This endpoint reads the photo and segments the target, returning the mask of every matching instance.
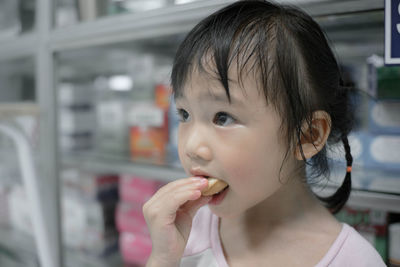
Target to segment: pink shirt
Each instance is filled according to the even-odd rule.
[[[181,260],[181,267],[229,267],[224,256],[221,244],[219,237],[218,228],[219,221],[218,217],[211,212],[208,206],[203,206],[197,213],[194,218],[192,228],[183,258]],[[335,267],[375,267],[386,266],[378,253],[360,234],[347,224],[343,224],[343,228],[327,253],[315,267],[323,267],[328,266]]]

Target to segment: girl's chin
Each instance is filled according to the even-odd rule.
[[[212,213],[216,215],[217,217],[225,219],[231,219],[239,217],[243,214],[242,210],[238,205],[233,203],[229,201],[231,199],[227,198],[224,201],[218,205],[208,205]]]

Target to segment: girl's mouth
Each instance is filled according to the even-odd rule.
[[[212,194],[212,199],[207,203],[210,205],[218,205],[222,202],[229,190],[229,185],[226,187],[221,191],[213,195]]]
[[[202,191],[202,195],[205,196],[211,196],[223,191],[228,185],[226,182],[217,178],[211,177],[209,177],[208,180],[208,187]]]

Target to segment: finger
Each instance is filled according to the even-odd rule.
[[[186,185],[195,184],[199,182],[199,181],[206,180],[205,178],[193,177],[188,177],[190,178],[185,178],[176,180],[167,184],[159,189],[156,193],[156,194],[160,196],[164,194],[165,193],[169,192]]]
[[[189,215],[192,219],[196,213],[197,213],[198,209],[207,204],[212,198],[212,196],[203,196],[198,199],[193,201],[189,201],[183,205],[181,207],[182,211],[184,211],[189,214]]]
[[[153,219],[166,217],[175,214],[179,207],[188,201],[198,199],[201,195],[201,191],[194,186],[186,185],[176,190],[167,192],[158,196],[155,196],[147,202],[144,206],[144,211]]]
[[[184,204],[189,201],[195,200],[201,197],[201,191],[206,187],[208,182],[207,179],[188,179],[191,181],[187,182],[179,183],[181,186],[177,188],[173,187],[169,189],[165,189],[164,192],[157,192],[143,207],[143,212],[145,216],[146,220],[154,222],[157,221],[164,224],[167,221],[168,224],[172,223],[175,219],[177,210]],[[158,220],[166,220],[163,222]]]
[[[161,199],[166,197],[170,197],[172,193],[173,194],[177,193],[178,191],[187,190],[197,189],[202,190],[207,187],[208,181],[208,180],[204,178],[200,178],[192,177],[191,178],[187,178],[178,180],[170,183],[164,186],[157,191],[150,200],[149,204],[153,202],[157,202]]]
[[[165,223],[169,224],[173,224],[175,220],[178,209],[187,202],[199,199],[201,196],[201,191],[199,190],[183,190],[185,191],[181,191],[177,192],[168,199],[166,199],[163,204],[162,202],[163,208],[161,209],[157,209],[160,210],[160,217],[162,217],[166,219]]]

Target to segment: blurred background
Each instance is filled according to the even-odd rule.
[[[40,266],[40,257],[51,257],[52,266],[82,267],[101,266],[143,266],[151,249],[151,243],[141,210],[144,202],[163,184],[186,176],[180,165],[177,154],[177,121],[174,104],[170,99],[169,77],[174,53],[187,32],[203,17],[234,1],[185,0],[0,0],[0,124],[20,134],[27,143],[30,151],[18,150],[18,142],[0,130],[0,267]],[[353,226],[374,245],[386,262],[397,267],[400,259],[400,67],[383,65],[384,47],[384,0],[302,1],[288,0],[282,2],[298,5],[312,15],[325,31],[340,62],[346,85],[355,87],[361,91],[352,98],[358,106],[356,113],[356,127],[349,138],[355,160],[353,170],[353,191],[347,206],[336,217]],[[320,194],[331,193],[341,182],[345,173],[344,153],[338,146],[331,154],[332,176],[328,182],[324,181],[315,186],[314,190]],[[35,175],[27,179],[23,162],[32,162]]]

